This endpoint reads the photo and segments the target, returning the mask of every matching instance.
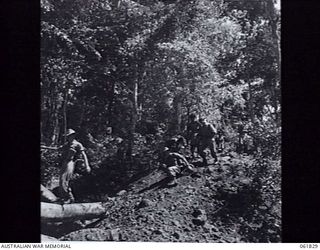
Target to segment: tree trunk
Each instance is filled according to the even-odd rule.
[[[272,93],[273,91],[272,102],[274,110],[275,119],[277,124],[279,123],[278,104],[279,102],[276,91],[277,87],[277,82],[280,81],[281,69],[281,56],[280,39],[277,26],[278,24],[278,15],[280,15],[276,13],[276,11],[273,0],[269,0],[265,3],[267,4],[268,17],[269,17],[272,35],[273,42],[276,44],[276,57],[278,68],[278,75],[274,83]]]
[[[182,110],[182,104],[181,95],[178,95],[174,98],[173,103],[174,103],[175,115],[174,121],[175,127],[175,131],[176,133],[180,133],[181,132]]]
[[[64,98],[63,109],[63,142],[66,143],[67,124],[67,111],[68,95],[68,83],[65,88]]]
[[[41,143],[45,141],[43,131],[43,122],[44,121],[40,120],[40,141]]]
[[[84,124],[84,118],[85,116],[87,103],[85,98],[83,98],[80,112],[80,116],[79,121],[80,119],[79,123],[81,128],[85,125],[87,124]]]
[[[248,80],[248,86],[249,92],[248,103],[249,113],[252,124],[254,124],[254,117],[253,102],[252,88],[250,80]]]
[[[54,121],[52,139],[52,145],[56,145],[58,144],[60,128],[59,125],[59,117],[57,107],[56,108],[54,111],[53,117]]]
[[[133,84],[132,89],[131,104],[132,102],[131,109],[131,122],[129,139],[129,143],[128,148],[127,155],[131,157],[133,153],[134,140],[134,136],[136,128],[136,126],[138,118],[138,89],[139,65],[137,64],[135,64],[135,66],[132,83]]]
[[[113,115],[113,109],[114,99],[115,89],[116,85],[114,81],[112,83],[111,90],[109,96],[108,113],[108,126],[112,126],[114,124],[111,124],[112,119]]]
[[[131,155],[132,155],[133,151],[134,139],[134,135],[136,128],[138,113],[138,82],[135,78],[133,85],[132,104],[131,124],[130,133],[130,137],[129,150],[128,154]]]
[[[52,90],[51,91],[51,99],[50,97],[51,107],[50,114],[52,114],[52,118],[51,116],[50,119],[53,123],[53,126],[51,138],[51,145],[55,145],[58,143],[59,137],[60,128],[59,125],[59,109],[58,96],[59,92],[57,89],[56,85],[52,85],[54,86]]]
[[[105,215],[107,209],[100,203],[82,203],[68,204],[62,205],[49,203],[41,202],[41,221],[44,222],[75,221],[76,220],[87,220],[96,218]]]

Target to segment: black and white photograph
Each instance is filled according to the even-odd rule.
[[[281,100],[280,63],[281,15],[280,0],[41,0],[40,102],[41,206],[41,242],[76,241],[230,243],[281,243],[281,200]]]

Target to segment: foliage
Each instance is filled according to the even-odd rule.
[[[220,178],[215,180],[217,190],[217,194],[213,197],[217,202],[218,207],[209,216],[212,221],[220,223],[222,227],[227,227],[230,225],[239,225],[234,230],[239,233],[242,237],[241,241],[248,242],[279,242],[281,238],[281,181],[280,162],[267,158],[255,158],[247,156],[234,155],[228,167],[220,174]]]
[[[245,121],[273,117],[279,125],[279,95],[278,44],[273,35],[274,16],[267,7],[268,0],[259,3],[235,1],[228,2],[203,0],[186,2],[182,1],[156,1],[150,2],[120,1],[116,6],[114,2],[94,0],[86,1],[42,1],[42,52],[41,56],[42,112],[42,140],[54,144],[62,140],[64,126],[73,127],[79,130],[88,131],[97,136],[103,134],[107,126],[113,126],[115,134],[129,139],[129,129],[133,121],[132,114],[135,108],[132,95],[134,81],[138,83],[138,95],[136,111],[138,120],[154,120],[168,124],[177,124],[183,127],[188,114],[195,112],[222,126],[239,121],[239,117]]]
[[[177,1],[111,0],[41,0],[41,92],[41,142],[47,145],[61,145],[64,141],[64,134],[67,127],[77,130],[80,140],[85,146],[93,172],[91,176],[84,176],[79,179],[79,187],[82,191],[96,189],[96,194],[118,191],[131,180],[156,168],[156,157],[166,137],[184,132],[189,115],[193,112],[215,124],[224,134],[226,142],[226,151],[246,153],[250,160],[246,158],[238,164],[243,171],[232,182],[226,173],[220,174],[230,186],[239,184],[244,189],[236,191],[235,197],[249,198],[253,194],[252,207],[247,209],[245,221],[250,224],[238,229],[251,241],[277,241],[280,209],[277,204],[279,200],[279,188],[280,126],[281,122],[280,91],[279,13],[275,8],[272,0],[251,1],[243,0],[209,0]],[[59,163],[59,152],[43,151],[41,156],[42,162],[42,180],[47,183],[52,175],[58,175]],[[239,150],[241,136],[247,148],[246,152]],[[112,127],[112,141],[106,133],[107,127]],[[221,189],[227,194],[231,188],[221,185]],[[241,134],[240,126],[246,131]],[[241,183],[249,179],[249,183]],[[231,203],[229,210],[234,208]]]
[[[47,185],[51,183],[52,178],[60,176],[59,175],[60,163],[60,159],[59,154],[57,151],[53,151],[45,150],[41,152],[41,182],[43,185]]]

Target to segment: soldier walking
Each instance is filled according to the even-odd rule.
[[[66,136],[67,138],[67,143],[62,148],[63,151],[62,156],[62,167],[60,175],[60,193],[62,200],[66,203],[71,203],[75,201],[74,196],[72,192],[72,189],[70,185],[70,181],[71,181],[74,173],[75,167],[84,164],[87,173],[91,173],[91,169],[89,165],[86,153],[84,152],[84,148],[82,144],[75,139],[76,133],[73,129],[68,129]]]
[[[196,119],[196,115],[195,114],[191,114],[189,117],[189,122],[187,126],[187,136],[188,142],[190,146],[191,156],[193,158],[195,158],[195,150],[198,146],[198,139],[197,135],[199,131],[199,129],[201,125]]]
[[[201,125],[199,129],[198,137],[199,143],[199,153],[203,160],[203,164],[206,165],[208,164],[206,157],[205,149],[209,148],[210,150],[211,155],[216,163],[218,160],[216,152],[215,140],[214,138],[217,133],[217,131],[215,127],[211,124],[207,122],[204,118],[200,118],[199,121]]]

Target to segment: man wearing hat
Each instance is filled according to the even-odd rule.
[[[180,135],[179,135],[172,137],[165,141],[165,147],[169,148],[170,151],[178,153],[182,153],[182,151],[186,143],[184,137]]]
[[[91,169],[89,165],[87,156],[85,152],[84,153],[84,148],[82,144],[75,139],[76,133],[73,129],[68,129],[66,134],[67,142],[62,148],[63,152],[62,157],[62,167],[60,177],[60,189],[61,197],[64,201],[64,203],[70,203],[74,202],[74,197],[70,185],[70,181],[72,178],[74,172],[75,166],[84,163],[87,173],[90,173]]]

